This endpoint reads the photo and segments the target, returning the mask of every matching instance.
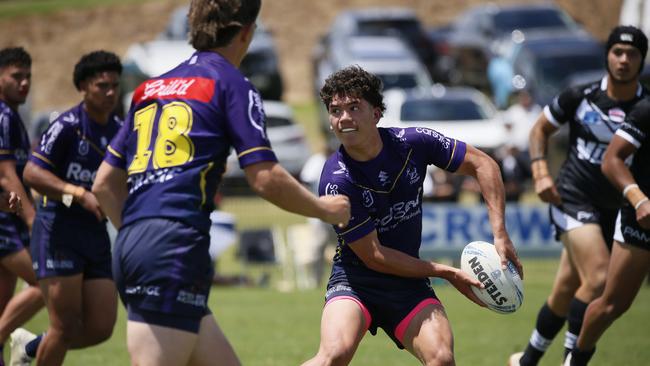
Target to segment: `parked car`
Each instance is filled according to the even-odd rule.
[[[491,3],[485,5],[475,6],[460,15],[452,24],[446,35],[454,68],[458,73],[456,83],[482,88],[488,87],[485,75],[487,65],[492,56],[492,49],[494,42],[504,38],[510,38],[511,33],[516,30],[526,33],[535,30],[555,31],[559,30],[572,33],[586,33],[581,27],[559,8],[551,4],[499,5]]]
[[[436,68],[437,62],[437,56],[432,44],[415,13],[412,9],[397,7],[385,7],[383,8],[365,8],[349,10],[339,13],[333,22],[327,34],[323,36],[315,48],[312,57],[313,64],[317,65],[323,59],[328,58],[331,53],[336,51],[342,42],[347,38],[355,36],[381,36],[390,35],[402,39],[413,51],[435,80],[445,75]]]
[[[263,101],[266,118],[266,125],[267,135],[272,145],[273,150],[280,163],[288,172],[297,177],[299,174],[304,164],[311,154],[311,151],[307,143],[305,132],[302,126],[296,123],[292,110],[288,105],[282,102],[274,101]],[[234,150],[227,159],[227,168],[224,176],[224,180],[230,180],[233,185],[243,183],[245,176],[243,170],[240,169],[237,157]]]
[[[492,93],[499,107],[506,107],[511,94],[518,89],[527,88],[537,104],[543,105],[547,103],[566,86],[568,80],[573,74],[589,72],[605,72],[603,57],[605,50],[602,44],[586,34],[546,32],[531,32],[527,34],[522,34],[517,41],[511,42],[501,56],[492,59],[488,67],[488,77]]]
[[[487,96],[478,90],[468,87],[447,87],[437,84],[432,88],[427,89],[401,90],[386,91],[384,99],[387,108],[384,117],[380,120],[379,127],[425,127],[438,131],[446,136],[455,138],[489,152],[505,143],[506,131],[499,113]]]
[[[315,87],[315,96],[318,101],[320,88],[324,85],[325,79],[334,72],[348,66],[357,65],[376,75],[382,80],[385,91],[395,88],[404,89],[417,88],[429,88],[434,85],[426,69],[408,45],[399,38],[392,36],[352,36],[333,41],[336,45],[332,49],[328,57],[322,59],[317,63],[314,83]],[[323,106],[319,103],[319,112],[322,132],[326,132],[329,127],[327,112]],[[330,133],[329,138],[334,138]]]
[[[333,48],[328,58],[324,58],[317,64],[315,85],[317,92],[321,88],[325,80],[331,73],[351,65],[359,65],[367,71],[374,73],[381,78],[385,89],[400,88],[405,89],[417,87],[431,87],[433,83],[426,69],[421,63],[414,52],[399,38],[392,36],[353,36],[345,39],[337,40],[336,48]]]
[[[157,76],[169,70],[184,60],[190,57],[194,50],[188,43],[187,6],[182,6],[173,12],[167,27],[156,40],[131,45],[123,59],[123,65],[122,86],[125,97],[141,83],[151,77]],[[255,86],[260,92],[264,99],[280,100],[283,92],[283,82],[281,77],[275,44],[270,33],[263,24],[259,24],[247,53],[240,66],[240,70]]]

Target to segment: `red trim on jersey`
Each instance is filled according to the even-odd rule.
[[[155,79],[149,80],[141,84],[136,90],[133,97],[133,103],[139,103],[154,99],[190,99],[202,102],[209,102],[212,98],[214,94],[215,80],[199,77],[191,77],[189,78],[173,78]]]

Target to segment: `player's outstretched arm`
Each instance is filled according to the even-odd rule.
[[[375,271],[402,277],[413,278],[439,277],[447,280],[463,294],[471,300],[481,306],[485,306],[474,294],[471,290],[472,285],[483,289],[483,284],[479,281],[456,268],[435,262],[427,261],[414,257],[402,252],[383,245],[379,241],[376,230],[353,242],[348,245],[367,267]]]
[[[121,215],[124,204],[128,195],[127,178],[126,171],[111,165],[103,161],[98,170],[92,189],[93,194],[95,195],[103,211],[117,230],[121,227]]]
[[[501,258],[502,268],[506,269],[507,260],[513,261],[523,279],[523,267],[506,230],[505,223],[505,191],[499,167],[495,161],[483,152],[469,145],[464,160],[457,172],[461,174],[472,176],[478,181],[482,194],[487,206],[488,214],[494,237],[494,243],[498,253]]]
[[[0,188],[7,192],[15,192],[20,199],[22,208],[19,212],[23,220],[30,230],[31,231],[33,220],[34,220],[35,212],[33,204],[16,172],[15,160],[5,160],[0,162]]]
[[[65,194],[70,194],[74,202],[79,203],[85,209],[93,214],[99,220],[103,220],[103,214],[94,195],[81,186],[76,186],[66,182],[61,179],[53,173],[29,161],[25,168],[23,175],[25,182],[31,187],[39,193],[50,198],[58,201],[62,201]],[[68,205],[72,202],[67,202]]]
[[[608,146],[603,157],[603,161],[601,167],[602,172],[612,183],[616,187],[623,192],[625,197],[636,210],[636,218],[642,228],[646,229],[650,229],[650,203],[645,193],[640,190],[629,168],[625,163],[626,159],[637,151],[635,146],[620,136],[614,135]]]
[[[306,216],[318,218],[326,222],[343,227],[347,226],[350,216],[350,206],[349,199],[345,196],[324,196],[319,198],[315,196],[287,172],[282,166],[274,162],[260,162],[245,167],[244,169],[249,185],[258,195],[279,207],[291,212]]]

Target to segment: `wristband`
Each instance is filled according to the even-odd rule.
[[[546,160],[546,156],[542,155],[542,156],[535,157],[530,159],[530,161],[531,163],[542,160]]]
[[[635,188],[639,188],[640,187],[636,184],[629,184],[625,186],[622,192],[623,196],[627,196],[627,194],[630,190]]]
[[[634,205],[635,210],[639,210],[637,209],[644,203],[649,200],[646,196],[645,198],[642,199],[637,202],[635,206]]]

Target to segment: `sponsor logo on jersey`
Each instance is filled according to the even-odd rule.
[[[624,111],[619,108],[613,108],[608,111],[609,120],[612,122],[617,123],[622,123],[624,120],[626,115]]]
[[[372,206],[374,203],[374,199],[372,193],[368,190],[364,190],[362,193],[363,203],[364,207],[368,208]]]
[[[134,103],[139,103],[154,99],[191,99],[203,102],[207,102],[211,100],[214,94],[215,81],[211,79],[196,77],[188,78],[174,78],[156,79],[150,80],[142,84],[136,89],[133,99]]]
[[[263,107],[261,96],[254,90],[249,90],[249,95],[248,114],[249,120],[251,124],[255,129],[259,131],[263,138],[266,138],[265,123],[265,113]]]
[[[346,174],[348,173],[346,165],[343,162],[339,161],[338,160],[339,169],[334,171],[333,174],[338,175],[342,174]]]
[[[78,152],[78,153],[80,156],[84,156],[88,154],[89,150],[89,145],[87,141],[82,139],[82,140],[79,141]]]
[[[176,177],[176,175],[183,171],[181,168],[176,167],[174,168],[168,168],[158,169],[154,171],[148,171],[141,173],[134,174],[130,175],[127,179],[127,183],[129,187],[129,194],[133,193],[142,187],[153,184],[163,183],[168,181]]]
[[[434,138],[441,142],[443,146],[445,149],[449,149],[451,145],[450,139],[439,133],[433,130],[426,128],[418,127],[414,130],[418,133],[433,137]]]
[[[401,130],[397,133],[396,137],[400,139],[403,139],[404,136],[406,131],[405,129],[399,129]]]
[[[381,186],[385,186],[391,183],[391,181],[388,175],[384,170],[380,171],[378,176],[379,182]]]
[[[46,133],[42,135],[41,144],[40,148],[42,152],[49,155],[50,154],[55,141],[58,136],[63,128],[63,124],[58,121],[52,123]]]
[[[583,123],[588,124],[595,124],[601,121],[600,115],[598,112],[594,111],[586,111],[582,119]]]
[[[420,178],[419,173],[418,175],[417,168],[415,167],[408,167],[406,171],[406,175],[408,178],[411,185],[416,183],[419,182]]]
[[[339,194],[338,189],[338,185],[333,183],[327,183],[326,187],[325,188],[325,194],[328,195],[337,195]]]
[[[378,233],[385,232],[394,228],[401,223],[407,221],[421,213],[421,205],[420,198],[421,188],[420,186],[414,199],[406,201],[398,202],[390,206],[387,214],[382,217],[379,217],[374,220]]]

